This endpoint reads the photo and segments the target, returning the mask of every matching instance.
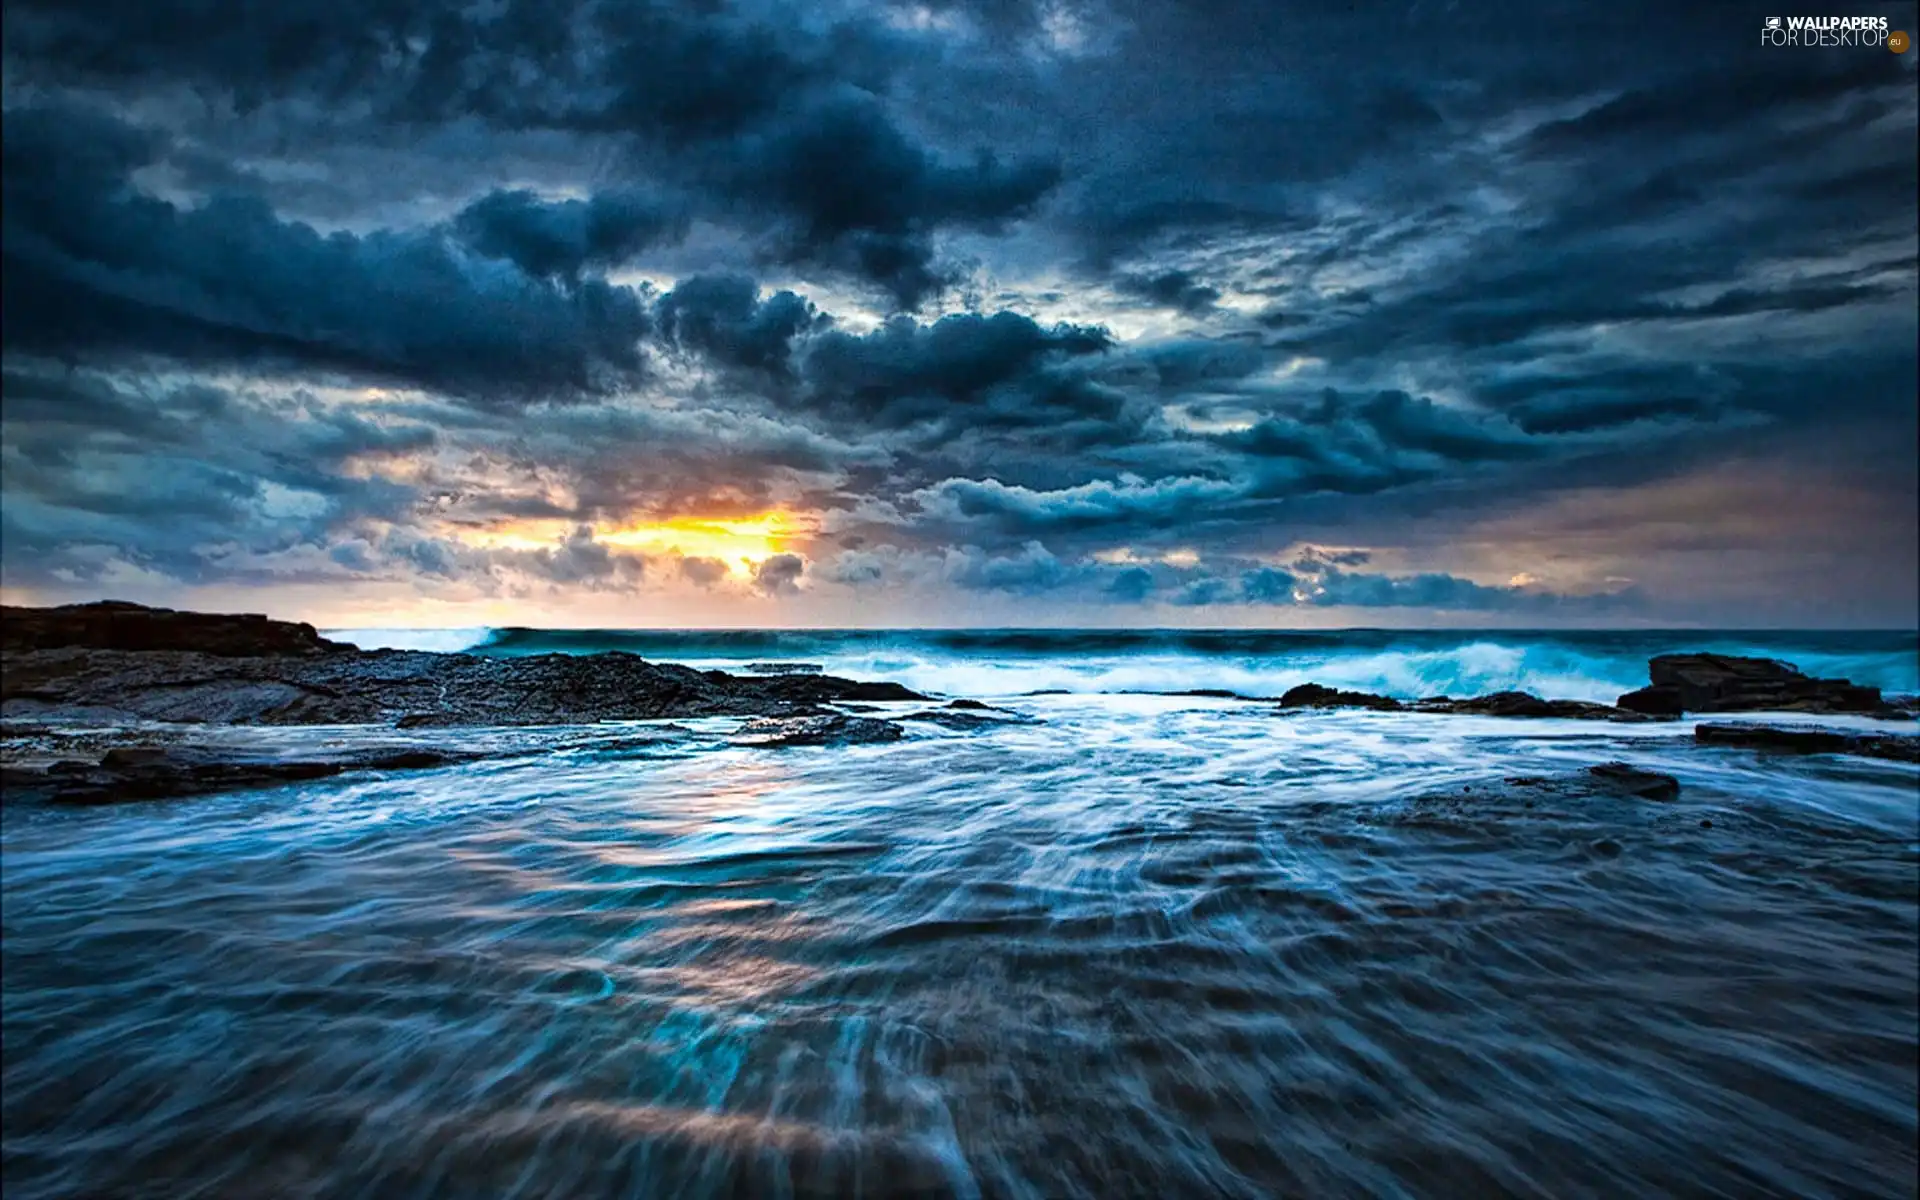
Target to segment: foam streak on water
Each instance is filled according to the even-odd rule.
[[[1683,729],[1363,713],[1282,714],[1262,705],[1133,696],[1055,696],[1020,703],[1041,722],[972,734],[922,726],[893,746],[779,750],[728,747],[724,720],[650,742],[630,728],[501,732],[472,740],[548,751],[435,772],[86,811],[4,810],[4,1170],[8,1196],[1343,1196],[1912,1195],[1915,1166],[1920,868],[1913,766],[1693,747]],[[1680,778],[1681,800],[1421,802],[1424,793],[1516,774],[1550,775],[1621,757]],[[326,741],[352,730],[249,733]]]

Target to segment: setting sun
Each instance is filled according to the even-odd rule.
[[[783,551],[795,530],[791,521],[782,513],[769,513],[751,517],[732,519],[685,518],[607,531],[599,534],[599,540],[609,545],[655,553],[670,553],[721,560],[735,574],[743,574],[747,568]]]
[[[754,566],[787,549],[791,541],[807,530],[789,514],[771,512],[738,518],[684,518],[619,527],[594,527],[595,540],[607,546],[654,555],[678,555],[690,558],[707,558],[722,562],[733,575],[747,575]],[[517,522],[484,530],[462,531],[461,540],[473,546],[530,550],[548,548],[566,539],[576,527],[567,521],[542,520]]]

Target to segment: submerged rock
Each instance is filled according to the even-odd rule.
[[[1677,715],[1683,712],[1796,711],[1883,715],[1891,712],[1878,688],[1854,684],[1846,680],[1810,678],[1791,664],[1772,659],[1701,653],[1661,655],[1649,660],[1650,686],[1619,697],[1619,706],[1646,714]]]
[[[1552,828],[1566,835],[1581,829],[1589,837],[1619,838],[1620,831],[1670,826],[1677,821],[1697,824],[1699,810],[1681,802],[1682,786],[1674,777],[1622,762],[1609,762],[1553,775],[1474,779],[1440,787],[1405,800],[1391,800],[1360,816],[1364,823],[1412,827],[1500,840],[1519,835],[1522,829]]]
[[[1752,723],[1717,723],[1696,725],[1695,740],[1701,744],[1738,747],[1799,754],[1838,753],[1920,763],[1920,736],[1877,734],[1799,726],[1777,726]]]
[[[1039,723],[1037,719],[1009,711],[975,703],[963,706],[949,705],[940,709],[918,711],[897,716],[893,720],[922,722],[962,731],[975,731],[991,727]]]
[[[255,752],[200,746],[126,746],[109,750],[95,762],[61,760],[43,768],[7,766],[5,784],[10,794],[62,804],[96,805],[185,796],[328,778],[355,771],[397,771],[435,769],[484,757],[477,753],[411,746],[366,747],[313,757],[283,758]]]
[[[763,717],[745,722],[733,736],[733,740],[742,744],[764,747],[818,746],[882,743],[899,740],[905,732],[901,726],[891,721],[837,714],[783,718]]]
[[[1623,762],[1611,762],[1587,768],[1587,774],[1613,790],[1651,800],[1667,801],[1679,798],[1680,784],[1674,777],[1660,773],[1648,771]]]

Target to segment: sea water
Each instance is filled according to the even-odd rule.
[[[1693,647],[1763,654],[1897,691],[1915,688],[1914,635],[1033,633],[473,633],[449,638],[494,654],[625,650],[709,667],[779,660],[995,702],[1027,719],[968,731],[914,721],[893,745],[767,749],[733,744],[733,719],[501,730],[240,729],[207,735],[280,748],[408,739],[492,752],[468,766],[75,811],[9,804],[0,814],[0,970],[5,1066],[0,1148],[8,1196],[1796,1196],[1913,1196],[1920,1072],[1920,771],[1910,764],[1694,746],[1690,727],[1330,711],[1168,693],[1208,687],[1261,697],[1308,679],[1411,697],[1509,688],[1598,700],[1643,683],[1648,654]],[[1677,801],[1518,791],[1508,778],[1557,779],[1617,759],[1678,778]]]

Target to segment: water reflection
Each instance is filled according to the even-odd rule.
[[[881,1196],[1911,1194],[1920,1064],[1920,853],[1912,766],[1700,749],[1671,729],[1347,714],[1296,716],[1200,701],[1067,697],[1031,701],[1044,723],[973,734],[922,728],[898,746],[774,752],[727,747],[723,725],[656,739],[621,730],[500,733],[552,752],[396,780],[343,782],[123,810],[4,812],[4,1174],[10,1195]],[[1580,798],[1490,786],[1623,757],[1681,778],[1680,801]]]

